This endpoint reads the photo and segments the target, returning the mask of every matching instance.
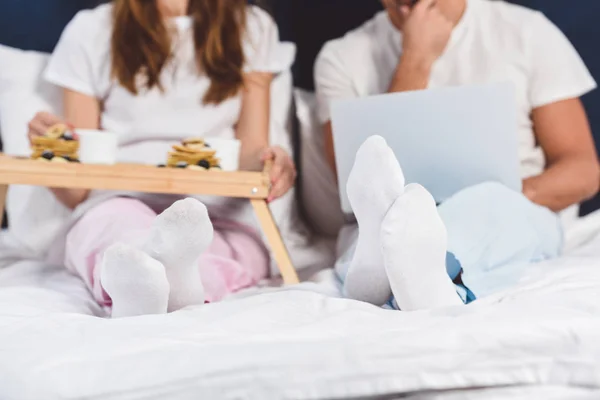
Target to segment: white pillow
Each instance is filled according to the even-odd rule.
[[[27,137],[28,123],[37,112],[46,111],[61,115],[62,111],[61,93],[59,89],[42,81],[41,76],[49,58],[47,54],[23,51],[0,45],[0,129],[4,152],[11,155],[26,156],[31,154]],[[60,227],[70,215],[70,211],[60,203],[56,199],[47,188],[12,185],[9,189],[6,206],[8,215],[10,233],[19,241],[27,245],[34,258],[41,258]]]
[[[296,104],[296,113],[300,124],[301,146],[301,164],[302,168],[301,177],[302,196],[301,201],[309,223],[317,233],[331,237],[336,237],[344,223],[344,216],[341,210],[338,187],[335,177],[325,158],[325,154],[322,127],[317,118],[317,103],[315,94],[297,88],[294,92]]]
[[[281,199],[272,203],[270,207],[272,213],[287,247],[294,266],[297,270],[315,267],[323,267],[330,266],[330,256],[319,247],[314,246],[311,235],[300,216],[296,199],[295,190],[291,190]],[[273,81],[271,89],[271,104],[270,141],[271,145],[278,145],[285,149],[289,154],[293,154],[292,142],[291,137],[293,88],[291,71],[287,71],[278,75]],[[278,274],[277,268],[273,264],[272,269],[273,274]]]

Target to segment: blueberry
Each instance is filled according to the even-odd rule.
[[[200,160],[197,165],[203,168],[208,169],[210,168],[210,162],[207,160]]]
[[[54,153],[51,151],[47,150],[42,153],[41,157],[48,160],[52,160],[54,157]]]
[[[204,147],[207,148],[211,148],[211,147],[208,143],[204,143]]]
[[[188,164],[189,163],[185,162],[181,161],[183,162],[178,162],[176,165],[177,168],[181,168],[182,169],[187,168]]]
[[[164,164],[160,164],[156,166],[159,168],[166,168],[166,165]]]
[[[61,137],[62,140],[69,141],[73,141],[74,139],[73,135],[69,132],[65,132]]]

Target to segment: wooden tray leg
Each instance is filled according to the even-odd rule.
[[[265,235],[285,284],[291,285],[299,283],[299,278],[293,266],[288,252],[283,241],[279,230],[275,223],[271,212],[266,201],[259,199],[250,200]]]
[[[6,198],[8,190],[8,185],[0,185],[0,226],[1,226],[3,222],[6,203]]]

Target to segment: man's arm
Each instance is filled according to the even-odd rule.
[[[583,105],[579,99],[569,99],[544,106],[534,110],[532,116],[536,137],[546,156],[547,168],[541,175],[524,180],[524,193],[533,202],[549,208],[554,211],[560,211],[590,198],[598,192],[600,185],[600,168],[589,123]]]
[[[392,4],[384,3],[389,13],[397,13],[396,17],[404,21],[403,31],[403,51],[388,90],[391,93],[427,89],[432,66],[445,50],[453,29],[453,23],[444,16],[437,6],[435,0],[421,0],[412,10],[408,7],[392,8]],[[329,165],[337,178],[335,154],[331,121],[327,121],[323,127],[325,155]],[[315,69],[318,73],[321,68]]]
[[[402,54],[391,83],[388,92],[402,92],[427,89],[430,78],[431,70],[434,64],[444,51],[449,41],[454,26],[452,22],[444,16],[437,6],[435,0],[422,0],[413,7],[412,11],[408,6],[395,7],[393,2],[386,5],[391,18],[403,22],[402,32],[403,36],[403,47]]]
[[[337,170],[335,153],[333,139],[332,125],[331,122],[327,122],[324,126],[323,131],[324,129],[324,143],[325,153],[326,159],[330,167],[334,174],[336,180],[337,182]]]
[[[409,54],[403,54],[396,70],[388,91],[390,93],[402,92],[420,90],[425,90],[428,86],[432,65],[429,63],[417,57],[413,57]]]
[[[64,89],[64,107],[65,119],[75,127],[82,129],[99,129],[100,123],[100,104],[98,100],[90,96],[70,90]],[[90,194],[90,190],[84,189],[75,189],[51,188],[51,190],[59,201],[69,208],[73,209],[86,200]]]

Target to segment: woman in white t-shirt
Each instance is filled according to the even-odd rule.
[[[64,88],[64,119],[41,113],[30,124],[30,137],[43,134],[50,125],[63,120],[77,128],[101,129],[119,134],[120,161],[161,164],[172,145],[190,136],[241,140],[240,169],[259,171],[266,160],[273,160],[271,200],[279,198],[292,188],[296,173],[292,159],[282,148],[269,146],[270,86],[274,74],[287,70],[294,60],[294,47],[279,42],[277,27],[269,16],[256,6],[247,6],[247,0],[116,0],[93,10],[81,12],[68,24],[46,70],[46,80]],[[207,206],[195,199],[183,199],[166,195],[144,195],[140,193],[93,192],[76,189],[51,189],[57,198],[75,211],[68,233],[53,246],[54,259],[80,275],[101,305],[112,306],[112,317],[168,312],[207,301],[216,301],[233,292],[254,285],[268,274],[270,258],[260,237],[251,225],[244,223],[248,214],[247,204],[235,200],[205,199]]]
[[[518,193],[496,183],[487,183],[466,189],[436,207],[431,195],[421,187],[410,185],[405,188],[402,171],[392,152],[381,138],[369,139],[358,155],[347,189],[359,226],[344,228],[345,250],[337,267],[348,297],[381,305],[394,294],[400,310],[412,310],[459,304],[464,300],[469,301],[513,286],[521,279],[530,263],[558,256],[562,249],[562,230],[558,214],[576,216],[577,204],[597,194],[600,182],[600,168],[588,121],[580,97],[596,88],[596,84],[580,57],[562,32],[541,13],[502,1],[476,0],[418,0],[381,0],[386,9],[359,28],[325,45],[316,62],[315,75],[320,118],[325,127],[325,151],[334,170],[335,164],[330,117],[330,103],[335,100],[380,94],[442,87],[507,82],[514,83],[518,120],[519,152],[524,193]]]

